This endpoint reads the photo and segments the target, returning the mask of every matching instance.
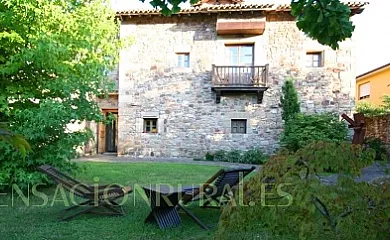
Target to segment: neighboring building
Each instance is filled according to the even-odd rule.
[[[371,103],[377,105],[381,105],[383,100],[383,95],[390,95],[390,63],[387,64],[362,74],[356,77],[356,104],[363,101]]]
[[[290,14],[290,5],[271,4],[219,4],[215,1],[204,0],[200,6],[184,9],[171,17],[164,17],[156,10],[135,10],[121,11],[116,14],[121,20],[120,37],[132,36],[136,40],[129,48],[121,51],[119,70],[119,87],[118,94],[113,96],[101,106],[104,112],[117,114],[117,120],[113,125],[105,127],[101,125],[98,132],[98,152],[116,152],[120,155],[128,155],[134,157],[200,157],[209,151],[237,149],[242,150],[258,147],[269,153],[276,149],[283,126],[281,115],[280,101],[281,87],[286,79],[293,78],[300,97],[302,111],[311,113],[327,111],[350,114],[354,107],[355,71],[353,45],[350,39],[340,44],[340,49],[336,51],[321,45],[305,36],[296,26],[294,19]],[[360,13],[365,3],[348,3],[353,13]]]

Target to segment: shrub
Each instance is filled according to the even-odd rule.
[[[371,149],[366,149],[359,145],[352,144],[348,142],[317,141],[315,141],[299,150],[293,156],[301,161],[311,164],[309,165],[315,170],[313,171],[324,172],[345,173],[354,175],[358,175],[360,173],[360,169],[372,163],[375,157],[375,151]]]
[[[371,185],[364,182],[355,182],[353,178],[359,174],[361,168],[370,164],[374,161],[374,154],[372,150],[348,143],[338,143],[326,141],[312,143],[293,155],[285,151],[273,156],[269,160],[255,176],[245,183],[243,189],[244,195],[242,200],[237,194],[235,203],[241,201],[244,205],[240,204],[234,205],[233,201],[225,207],[220,218],[216,239],[228,239],[243,234],[261,239],[390,239],[390,226],[388,222],[390,218],[390,184],[385,182],[380,185]],[[321,180],[322,176],[329,167],[340,174],[336,184],[323,184]],[[330,151],[332,148],[337,154],[347,152],[341,156],[340,163],[337,162],[338,157]],[[321,147],[327,150],[321,151]]]
[[[253,148],[253,149],[246,151],[242,156],[240,161],[241,163],[252,164],[262,164],[266,162],[268,158],[268,156],[263,153],[259,148]]]
[[[386,108],[383,106],[376,106],[370,103],[366,102],[362,101],[364,102],[359,102],[356,107],[356,111],[360,113],[362,113],[366,116],[377,116],[386,114],[387,112]]]
[[[285,122],[286,121],[293,117],[300,112],[300,105],[298,101],[298,97],[297,94],[293,81],[290,79],[285,81],[284,85],[282,87],[282,96],[281,94],[280,100],[282,108],[282,118]]]
[[[208,161],[213,161],[214,159],[214,155],[208,152],[207,152],[205,156],[205,160]]]
[[[336,115],[325,113],[323,114],[298,114],[294,117],[289,120],[285,125],[283,134],[280,141],[282,146],[286,148],[291,151],[296,151],[306,145],[313,141],[317,140],[321,140],[340,141],[346,140],[348,132],[347,125],[340,121]]]
[[[371,116],[369,117],[375,116],[379,116],[387,114],[389,114],[390,108],[390,95],[386,95],[384,96],[383,97],[382,104],[378,105],[375,105],[371,103],[367,102],[364,101],[357,104],[356,111],[360,113],[362,113],[366,116]]]
[[[242,152],[238,150],[232,150],[228,152],[227,151],[227,156],[228,162],[237,163],[241,162],[242,154]]]
[[[206,153],[205,158],[206,161],[211,161],[230,162],[235,163],[256,164],[262,164],[266,162],[268,158],[268,156],[264,154],[261,150],[257,148],[253,148],[253,149],[246,151],[233,150],[229,151],[219,150],[214,153],[214,155],[210,153]]]
[[[365,144],[370,148],[374,150],[375,150],[376,154],[375,160],[380,161],[387,160],[387,150],[384,144],[381,139],[372,137],[369,137],[365,139]]]
[[[225,162],[229,161],[228,160],[227,152],[223,150],[219,150],[215,152],[214,155],[214,161]]]

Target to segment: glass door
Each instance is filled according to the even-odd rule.
[[[229,81],[233,84],[250,84],[251,82],[253,69],[254,59],[254,44],[246,44],[244,45],[226,45],[227,59],[226,58],[228,67],[227,72],[229,76],[228,77]]]

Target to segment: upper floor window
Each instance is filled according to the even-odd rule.
[[[227,55],[227,64],[237,66],[253,66],[254,62],[254,45],[252,44],[245,44],[241,45],[237,44],[233,44],[235,45],[226,45]]]
[[[231,133],[234,134],[246,134],[246,130],[247,120],[245,119],[232,119],[231,122]]]
[[[306,55],[306,67],[323,67],[323,53],[321,52],[307,52]]]
[[[360,99],[365,99],[370,97],[370,82],[369,82],[359,85],[359,99],[362,100]]]
[[[177,60],[176,65],[176,67],[180,67],[187,68],[190,66],[190,60],[189,55],[190,57],[189,53],[176,53]]]
[[[144,118],[144,131],[142,132],[147,133],[156,133],[158,132],[157,125],[157,118]]]

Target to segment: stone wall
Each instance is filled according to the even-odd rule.
[[[249,13],[176,16],[169,18],[158,16],[136,17],[121,24],[121,37],[133,36],[136,42],[127,49],[122,51],[119,72],[119,139],[118,154],[140,157],[145,156],[168,157],[201,157],[208,151],[239,149],[243,150],[259,146],[267,153],[273,152],[278,146],[278,142],[283,126],[279,102],[282,85],[287,78],[293,78],[302,103],[301,107],[302,111],[311,113],[328,111],[350,114],[353,107],[355,82],[354,59],[351,42],[347,41],[341,44],[340,50],[334,51],[309,39],[295,27],[295,23],[288,14],[282,14],[265,16],[255,12]],[[211,64],[225,65],[225,43],[254,43],[255,53],[254,61],[255,65],[269,64],[268,90],[264,94],[263,103],[257,104],[255,95],[222,96],[220,105],[215,103],[215,93],[211,91]],[[216,36],[216,21],[220,18],[251,18],[267,20],[263,36]],[[324,51],[324,68],[305,68],[306,51]],[[158,117],[158,134],[143,133],[143,120],[147,117]],[[231,134],[231,119],[247,119],[247,134]],[[190,69],[175,68],[177,52],[188,52],[190,56]]]
[[[366,137],[372,137],[379,138],[385,143],[388,145],[390,144],[390,115],[383,115],[385,116],[367,117],[365,118],[366,124]]]
[[[118,109],[118,94],[114,93],[113,93],[111,94],[110,94],[106,97],[102,98],[98,98],[97,101],[99,108],[102,110]]]

